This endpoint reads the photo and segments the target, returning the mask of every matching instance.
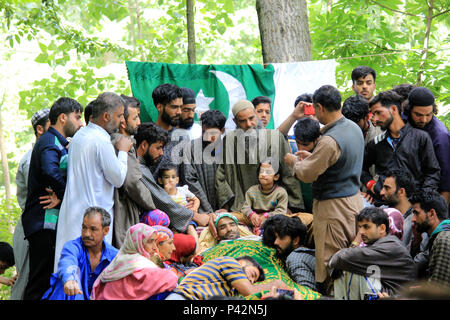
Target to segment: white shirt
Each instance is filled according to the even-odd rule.
[[[113,213],[114,199],[113,201],[114,188],[120,188],[125,180],[127,169],[127,152],[119,151],[117,157],[109,135],[102,127],[90,122],[87,126],[80,129],[74,136],[69,145],[68,156],[67,182],[63,201],[60,209],[57,227],[54,268],[56,273],[61,251],[66,242],[81,236],[81,231],[83,216],[86,209],[91,206],[98,206],[104,208],[111,216],[110,230],[104,241],[111,244],[112,239]]]

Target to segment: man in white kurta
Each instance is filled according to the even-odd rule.
[[[77,132],[69,144],[68,157],[67,183],[64,198],[60,210],[58,221],[54,268],[57,269],[62,248],[67,241],[75,239],[81,235],[81,226],[84,212],[88,207],[97,206],[104,208],[111,215],[111,226],[113,222],[114,188],[119,188],[123,184],[127,170],[127,148],[131,147],[131,141],[129,146],[119,148],[117,156],[111,142],[110,133],[115,132],[114,118],[123,118],[123,106],[112,110],[116,111],[110,114],[111,118],[109,122],[105,120],[96,122],[95,119]],[[112,238],[111,230],[104,239],[107,243],[111,244]]]

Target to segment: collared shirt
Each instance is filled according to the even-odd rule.
[[[48,229],[55,230],[58,217],[59,208],[44,210],[40,202],[39,197],[48,195],[46,188],[52,189],[59,199],[63,199],[65,193],[66,181],[67,159],[67,151],[66,147],[69,142],[55,129],[51,126],[37,141],[33,149],[31,157],[29,170],[27,198],[24,211],[22,215],[22,222],[26,239],[32,234],[42,229]]]
[[[103,208],[111,215],[112,225],[114,216],[113,203],[114,188],[120,188],[126,178],[128,153],[120,150],[117,155],[111,142],[109,134],[101,127],[91,121],[87,126],[77,131],[70,143],[68,154],[68,170],[66,194],[62,203],[59,216],[55,252],[55,270],[57,265],[62,248],[65,243],[80,236],[84,211],[91,206],[98,206]],[[111,244],[113,232],[109,232],[105,238],[106,243]]]
[[[61,252],[61,257],[58,264],[57,273],[52,274],[51,284],[51,288],[44,294],[43,299],[54,300],[67,300],[68,298],[64,292],[64,284],[68,281],[72,280],[77,282],[80,289],[83,293],[82,295],[78,294],[77,297],[72,298],[76,300],[80,299],[85,300],[89,300],[93,285],[95,281],[100,274],[112,261],[118,252],[117,249],[103,241],[101,256],[100,260],[96,268],[92,271],[89,253],[82,241],[81,237],[67,242],[64,246]]]

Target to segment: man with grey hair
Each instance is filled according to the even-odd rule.
[[[128,137],[122,136],[113,147],[111,141],[110,134],[118,132],[120,124],[123,120],[124,108],[124,100],[115,93],[106,92],[99,95],[93,102],[92,119],[87,126],[80,129],[70,142],[68,153],[68,159],[67,182],[64,199],[61,205],[58,221],[54,268],[56,272],[61,251],[64,244],[80,235],[80,231],[73,226],[81,225],[83,213],[88,207],[99,206],[105,209],[111,216],[111,220],[114,220],[113,200],[114,188],[120,188],[124,182],[127,171],[127,153],[132,146],[132,142]],[[105,240],[109,245],[112,241],[112,231],[106,235]],[[117,156],[114,147],[118,150]]]
[[[218,156],[220,160],[216,175],[215,185],[218,203],[218,207],[231,211],[239,211],[244,203],[246,190],[251,186],[258,184],[257,172],[259,163],[266,158],[271,158],[273,164],[280,167],[281,185],[287,190],[289,199],[289,207],[292,212],[304,211],[304,206],[300,184],[293,176],[292,169],[285,164],[283,160],[285,155],[290,152],[289,144],[278,130],[265,129],[258,126],[258,119],[253,104],[247,100],[241,100],[234,105],[232,110],[237,129],[227,133],[223,140],[223,152]]]
[[[105,236],[109,233],[111,218],[109,214],[104,208],[94,206],[87,208],[84,214],[81,232],[81,236],[64,244],[56,273],[53,273],[50,282],[50,287],[43,296],[42,300],[89,300],[93,284],[98,276],[103,270],[114,258],[118,252],[118,250],[104,241]]]

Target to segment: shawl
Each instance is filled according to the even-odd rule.
[[[131,274],[135,271],[143,268],[156,267],[156,265],[150,260],[151,256],[144,248],[144,244],[151,236],[155,231],[155,229],[143,223],[139,223],[129,228],[126,234],[124,242],[117,255],[113,260],[108,267],[106,267],[97,279],[96,283],[100,281],[105,282],[109,282],[121,279]]]

